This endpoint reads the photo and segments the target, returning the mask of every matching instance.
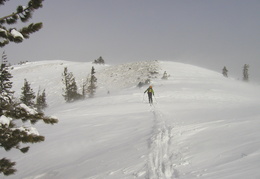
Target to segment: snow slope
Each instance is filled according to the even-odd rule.
[[[36,127],[40,133],[46,137],[45,143],[33,144],[27,154],[22,154],[14,150],[7,153],[1,150],[1,155],[16,161],[18,172],[13,176],[0,178],[35,179],[129,179],[135,178],[146,179],[171,179],[175,178],[186,179],[198,178],[205,179],[241,179],[248,178],[253,179],[260,178],[259,166],[260,162],[260,137],[259,87],[243,82],[225,78],[219,73],[198,67],[180,63],[157,61],[149,61],[124,64],[115,66],[103,65],[95,65],[99,88],[95,98],[66,104],[62,96],[62,88],[61,75],[65,66],[75,75],[79,87],[82,80],[88,76],[92,67],[92,63],[79,63],[64,61],[42,61],[14,67],[12,71],[13,77],[13,88],[19,97],[24,77],[28,80],[36,93],[39,87],[46,90],[49,107],[45,113],[49,115],[53,115],[59,117],[59,123],[52,126],[38,123]],[[155,92],[155,104],[151,107],[147,102],[147,96],[143,94],[146,88],[136,88],[137,83],[146,79],[151,76]],[[161,80],[164,70],[170,75],[169,80]],[[160,73],[151,75],[150,71],[157,71]]]

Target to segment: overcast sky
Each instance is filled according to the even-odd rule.
[[[41,9],[34,12],[33,17],[29,22],[43,22],[43,29],[38,32],[31,35],[30,39],[26,40],[20,44],[10,44],[0,50],[6,52],[9,62],[14,63],[21,61],[30,61],[51,60],[92,61],[100,56],[109,64],[118,64],[135,61],[146,60],[166,60],[187,63],[207,68],[221,72],[225,65],[229,71],[229,76],[242,79],[242,68],[245,63],[250,65],[249,73],[251,79],[260,79],[260,0],[139,0],[45,0]],[[16,9],[17,5],[22,5],[27,4],[28,0],[8,1],[5,6],[0,6],[0,17],[8,14]]]

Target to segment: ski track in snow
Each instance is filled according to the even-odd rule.
[[[154,124],[152,132],[152,135],[149,142],[149,147],[150,151],[148,156],[147,167],[147,176],[145,176],[149,179],[168,179],[177,178],[178,176],[178,171],[174,168],[174,164],[173,162],[175,154],[174,155],[174,150],[172,149],[173,145],[173,137],[172,133],[173,127],[168,125],[164,119],[163,115],[155,106],[151,106],[152,110],[151,111],[153,115]]]
[[[9,158],[13,157],[17,163],[18,172],[16,176],[10,176],[6,178],[25,179],[79,179],[131,179],[136,178],[149,179],[204,178],[208,179],[231,178],[241,179],[248,178],[259,178],[259,132],[258,128],[259,124],[259,87],[224,78],[220,74],[190,65],[170,62],[159,62],[140,62],[120,65],[113,67],[96,65],[98,82],[97,98],[66,105],[62,96],[62,88],[61,75],[64,67],[68,66],[75,75],[79,84],[87,75],[86,69],[91,69],[93,63],[78,63],[62,61],[47,62],[31,63],[14,67],[13,72],[14,91],[19,94],[25,78],[32,82],[34,90],[47,88],[47,98],[50,99],[49,114],[58,114],[60,122],[53,127],[42,127],[39,123],[39,132],[46,134],[46,141],[42,144],[33,145],[28,155],[22,157],[13,150],[5,154]],[[151,77],[161,103],[157,104],[156,97],[154,106],[148,106],[142,108],[141,102],[148,104],[147,97],[143,96],[143,101],[141,101],[143,89],[135,89],[137,83]],[[166,70],[171,76],[167,81],[161,81],[157,76],[151,76],[150,71],[154,71]],[[109,89],[110,95],[106,94]],[[146,119],[140,122],[143,117]]]

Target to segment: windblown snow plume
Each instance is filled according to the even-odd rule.
[[[132,87],[136,87],[140,81],[144,83],[147,79],[151,80],[155,78],[157,78],[157,76],[160,70],[160,66],[158,61],[142,61],[140,62],[136,62],[123,64],[109,67],[97,72],[98,83],[102,86],[106,86],[106,88],[111,89],[119,89]]]

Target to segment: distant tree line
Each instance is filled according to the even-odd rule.
[[[49,105],[47,105],[45,89],[41,92],[39,88],[38,92],[36,96],[35,93],[31,87],[29,81],[28,83],[27,79],[24,79],[24,85],[21,89],[21,93],[20,100],[22,102],[28,106],[37,109],[37,111],[41,112]]]
[[[87,78],[82,80],[82,90],[83,91],[79,92],[77,84],[74,76],[72,72],[69,72],[67,67],[65,67],[63,72],[62,75],[62,81],[64,85],[63,92],[63,96],[66,102],[73,102],[79,100],[85,99],[86,97],[93,98],[95,95],[97,87],[97,79],[95,75],[95,69],[93,65],[90,72],[90,74],[86,77]],[[93,64],[105,64],[105,63],[104,59],[100,56],[98,59],[94,60]]]
[[[82,87],[82,91],[80,94],[78,91],[78,87],[74,76],[72,72],[68,72],[68,68],[66,67],[65,66],[64,71],[62,74],[62,81],[65,87],[63,89],[63,96],[66,102],[73,102],[77,100],[84,99],[88,96],[89,98],[93,98],[95,94],[97,87],[97,79],[94,74],[95,74],[95,68],[93,67],[92,66],[90,74],[84,81],[83,79]]]
[[[249,80],[249,65],[247,64],[246,63],[243,67],[243,81],[248,82]],[[225,65],[223,69],[222,68],[222,73],[224,77],[228,77],[228,71]]]

